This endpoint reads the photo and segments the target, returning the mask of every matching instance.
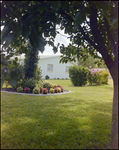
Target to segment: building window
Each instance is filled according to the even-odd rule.
[[[65,72],[68,73],[69,71],[69,66],[66,66]]]
[[[53,72],[53,64],[48,64],[47,67],[47,71],[49,72]]]

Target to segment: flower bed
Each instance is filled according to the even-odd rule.
[[[60,85],[54,85],[56,86],[52,86],[49,90],[49,86],[47,89],[47,87],[43,88],[45,87],[34,87],[33,91],[31,92],[30,93],[30,88],[28,87],[26,87],[22,90],[18,90],[22,87],[19,88],[19,86],[17,89],[9,88],[2,88],[2,91],[10,92],[21,93],[33,94],[40,95],[44,95],[48,94],[49,95],[54,95],[52,94],[57,95],[61,94],[65,93],[63,94],[69,93],[69,91],[62,89],[64,88]]]
[[[32,93],[18,92],[12,88],[2,88],[1,92],[2,90],[2,92],[11,93],[17,94],[30,95],[43,96],[47,96],[60,95],[67,94],[71,93],[71,91],[65,90],[63,92],[59,93],[52,93],[48,92],[47,94],[38,93],[40,94],[34,94],[32,91]]]

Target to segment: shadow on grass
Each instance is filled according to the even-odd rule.
[[[110,124],[111,124],[110,120],[111,116],[109,112],[110,107],[110,103],[106,102],[102,104],[98,102],[93,101],[92,104],[88,103],[82,99],[73,99],[69,96],[57,97],[58,96],[50,97],[42,97],[32,98],[32,100],[30,96],[19,96],[19,101],[17,101],[17,97],[15,94],[16,101],[8,106],[7,105],[4,109],[2,120],[2,125],[5,126],[2,131],[2,139],[1,137],[2,148],[11,149],[15,149],[13,148],[20,149],[59,149],[78,149],[87,148],[85,149],[94,148],[106,148],[110,138]]]

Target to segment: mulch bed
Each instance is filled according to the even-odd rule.
[[[12,88],[2,88],[2,91],[15,92],[16,92],[18,91]]]

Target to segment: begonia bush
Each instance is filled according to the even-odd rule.
[[[25,93],[30,93],[30,88],[29,87],[25,87],[24,90]]]

